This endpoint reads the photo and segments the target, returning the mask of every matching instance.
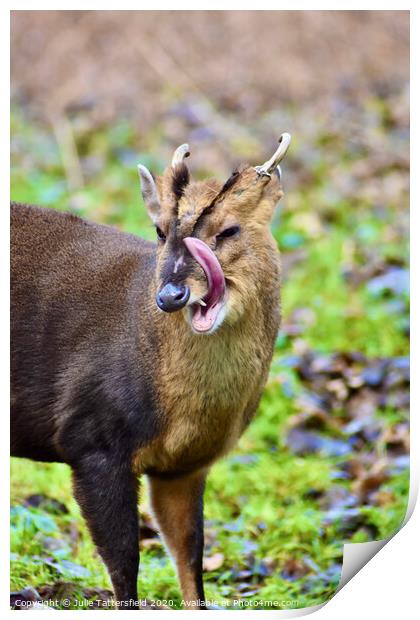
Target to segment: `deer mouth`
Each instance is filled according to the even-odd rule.
[[[203,299],[193,303],[189,306],[191,322],[193,328],[196,332],[203,333],[207,333],[211,331],[221,323],[218,320],[225,305],[225,300],[226,286],[224,274],[217,257],[207,244],[195,237],[188,237],[184,239],[184,243],[193,257],[202,268],[206,276],[208,288],[207,292]]]

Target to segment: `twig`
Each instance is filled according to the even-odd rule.
[[[57,143],[59,147],[69,190],[72,191],[78,190],[84,186],[83,174],[78,154],[72,126],[71,123],[64,114],[52,116],[52,124]]]

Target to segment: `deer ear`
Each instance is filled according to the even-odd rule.
[[[160,203],[156,184],[152,175],[148,169],[139,163],[138,167],[138,171],[140,179],[141,191],[144,203],[150,217],[153,223],[156,224],[160,214]]]
[[[283,187],[281,181],[281,172],[278,165],[270,176],[269,181],[265,176],[266,183],[260,200],[256,208],[256,216],[259,221],[268,224],[272,218],[276,207],[278,203],[284,196]]]
[[[283,198],[284,194],[282,180],[282,174],[280,166],[278,165],[273,172],[273,173],[269,182],[265,188],[264,195],[269,198],[273,201],[275,205]]]
[[[265,185],[258,209],[259,216],[267,222],[271,219],[275,208],[277,204],[284,195],[282,183],[282,175],[280,166],[280,162],[284,157],[290,144],[291,138],[289,133],[284,133],[280,136],[279,145],[277,149],[270,159],[260,166],[254,168],[260,178]]]

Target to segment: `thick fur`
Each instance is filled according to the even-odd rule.
[[[167,243],[151,244],[137,237],[63,213],[24,205],[12,204],[12,455],[68,463],[73,469],[75,494],[112,579],[117,601],[129,610],[137,598],[138,545],[137,478],[141,473],[149,476],[153,508],[165,539],[176,562],[185,600],[204,602],[201,569],[203,540],[202,498],[206,474],[211,463],[233,446],[256,410],[266,379],[279,322],[279,263],[277,249],[267,226],[281,189],[246,168],[225,188],[216,182],[190,183],[186,173],[174,190],[171,173],[157,180],[161,201],[159,226],[167,236]],[[173,262],[183,249],[182,238],[194,233],[214,248],[225,274],[229,293],[228,313],[222,326],[211,336],[193,334],[187,319],[188,309],[167,315],[158,310],[155,301],[156,290],[173,271]],[[197,298],[205,293],[206,281],[201,269],[185,254],[185,268],[179,272]],[[217,244],[217,231],[231,224],[240,224],[241,234],[236,243]],[[211,202],[212,210],[200,217]]]

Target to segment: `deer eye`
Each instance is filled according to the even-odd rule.
[[[217,240],[218,239],[223,239],[231,237],[239,233],[240,229],[239,225],[235,225],[228,228],[227,228],[216,235]]]
[[[164,241],[166,240],[166,236],[161,229],[157,226],[156,225],[156,230],[157,236],[160,241]]]

